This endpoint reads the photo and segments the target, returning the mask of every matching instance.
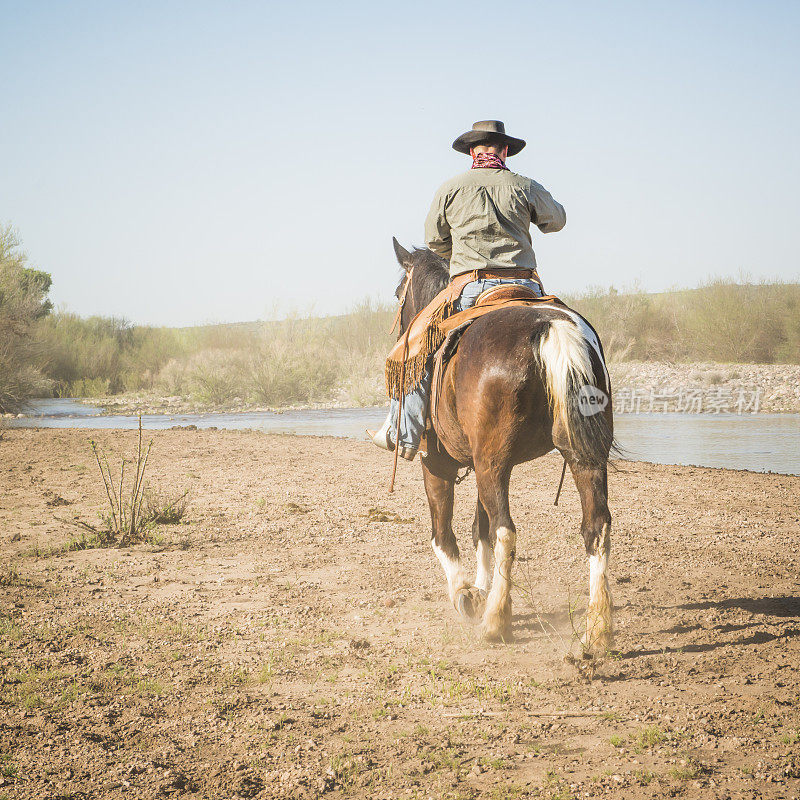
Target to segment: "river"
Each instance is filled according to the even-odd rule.
[[[614,419],[617,437],[627,459],[654,463],[707,466],[800,475],[800,414],[763,414],[749,415],[715,414],[644,413],[640,414],[617,414]],[[199,428],[250,429],[273,433],[327,436],[364,439],[364,428],[379,426],[385,416],[385,409],[332,409],[272,412],[217,413],[143,416],[143,427],[149,430],[165,429],[177,426],[195,425]],[[101,415],[100,410],[71,399],[36,400],[27,417],[6,420],[10,427],[39,427],[101,429],[134,429],[137,425],[137,417]]]

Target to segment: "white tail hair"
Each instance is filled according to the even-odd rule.
[[[571,320],[555,319],[550,321],[548,330],[544,333],[539,342],[539,356],[545,369],[547,390],[554,419],[560,418],[569,432],[570,429],[570,417],[569,413],[570,387],[577,385],[594,384],[593,370],[589,353],[589,345],[579,328]]]
[[[538,343],[538,356],[543,369],[548,397],[554,421],[560,420],[567,434],[570,448],[575,458],[584,464],[598,465],[606,463],[611,448],[616,449],[611,426],[605,413],[584,414],[579,408],[581,392],[587,387],[602,388],[602,392],[609,393],[610,387],[606,369],[599,343],[593,331],[576,315],[577,319],[551,318]],[[603,374],[595,376],[591,355],[593,349]]]

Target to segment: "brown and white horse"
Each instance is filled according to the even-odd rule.
[[[429,435],[422,468],[432,521],[432,546],[446,574],[451,602],[462,617],[481,624],[482,636],[493,641],[511,639],[511,573],[516,551],[516,530],[509,511],[509,485],[512,467],[558,449],[569,466],[582,502],[583,518],[581,528],[589,561],[589,599],[583,645],[586,652],[602,654],[612,642],[612,605],[606,573],[610,551],[611,516],[607,505],[607,461],[614,441],[610,383],[599,338],[589,324],[576,313],[550,304],[501,308],[477,319],[467,328],[443,375],[434,436]],[[415,317],[449,281],[448,263],[426,249],[405,250],[395,241],[397,259],[406,272],[395,294],[404,300],[400,318],[401,334]],[[474,584],[465,576],[452,526],[455,481],[460,465],[475,469],[478,495],[473,531],[478,566]]]

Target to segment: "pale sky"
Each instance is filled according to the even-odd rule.
[[[365,296],[391,300],[397,274],[390,237],[408,246],[423,244],[422,225],[436,186],[471,165],[449,145],[477,119],[498,118],[529,145],[508,166],[543,183],[567,209],[568,223],[561,233],[533,237],[545,289],[560,294],[611,285],[656,290],[695,285],[714,275],[800,280],[800,3],[794,2],[363,2],[0,2],[0,76],[4,92],[0,124],[0,222],[14,224],[34,265],[53,273],[52,300],[78,313],[123,316],[137,323],[180,325],[265,318],[278,310],[340,313]]]

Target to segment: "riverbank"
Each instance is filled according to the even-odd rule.
[[[518,532],[513,643],[488,646],[458,620],[446,597],[444,576],[428,545],[430,520],[418,465],[400,464],[395,494],[386,495],[390,457],[368,444],[326,438],[272,436],[249,432],[168,430],[154,432],[147,479],[156,489],[192,492],[182,523],[157,528],[149,542],[123,548],[69,550],[81,533],[65,519],[95,523],[108,502],[84,430],[5,430],[0,475],[0,614],[1,632],[0,750],[3,754],[2,790],[21,800],[51,796],[124,797],[375,798],[414,797],[651,798],[790,797],[800,793],[797,747],[800,647],[796,541],[800,477],[622,462],[608,476],[614,528],[611,575],[617,626],[616,650],[590,681],[563,658],[573,645],[572,610],[582,611],[588,583],[577,493],[568,479],[558,508],[551,504],[562,464],[551,455],[514,470],[511,505]],[[472,475],[458,488],[454,525],[468,570],[475,569],[470,533],[476,485]],[[134,452],[135,432],[94,431],[94,438],[113,464]]]
[[[662,410],[664,403],[670,404],[666,410],[684,411],[688,413],[707,411],[727,411],[733,413],[800,413],[800,364],[741,364],[638,362],[619,362],[608,365],[617,402],[622,405],[620,411],[635,410],[631,404],[639,402],[639,410],[647,410],[651,403],[655,403],[655,410]],[[277,412],[291,410],[352,407],[352,398],[347,401],[276,407],[248,403],[240,397],[222,405],[203,404],[188,395],[171,395],[140,392],[129,394],[83,399],[86,404],[102,408],[106,414],[179,414],[217,412],[234,413],[261,411]]]

